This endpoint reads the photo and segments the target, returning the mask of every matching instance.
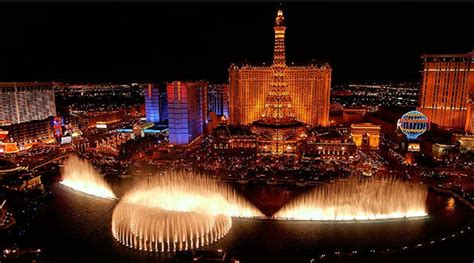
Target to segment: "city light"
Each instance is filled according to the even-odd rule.
[[[73,7],[45,5],[3,5],[1,20],[8,25],[0,49],[5,56],[0,63],[0,153],[0,262],[390,262],[394,261],[461,262],[472,260],[473,251],[466,248],[474,233],[474,52],[471,48],[473,6],[453,3],[422,6],[367,6],[356,8],[343,4],[335,6],[296,3],[212,5],[200,7],[188,4],[95,6],[85,3]],[[440,27],[432,21],[441,14],[443,28],[449,28],[449,34],[440,34]]]

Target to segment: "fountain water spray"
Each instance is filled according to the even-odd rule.
[[[75,190],[99,197],[106,198],[116,198],[113,192],[110,187],[107,183],[96,170],[92,165],[76,156],[70,156],[66,161],[63,168],[63,179],[61,182],[61,184],[65,185]]]
[[[157,175],[140,181],[120,199],[112,214],[112,234],[117,241],[128,247],[145,251],[167,252],[194,249],[213,243],[225,236],[232,226],[232,217],[263,217],[262,213],[248,201],[242,197],[230,186],[204,175],[183,171],[170,171],[163,175]],[[288,203],[271,218],[277,219],[316,220],[371,220],[426,216],[426,208],[427,188],[421,185],[413,185],[391,177],[382,177],[366,179],[354,178],[318,187]],[[85,193],[106,198],[116,198],[105,181],[90,163],[73,156],[65,162],[62,184]]]
[[[257,217],[262,216],[261,212],[246,200],[238,195],[233,188],[206,176],[189,172],[169,172],[164,175],[159,175],[140,182],[124,196],[114,210],[112,217],[112,232],[114,237],[125,246],[146,251],[166,252],[198,248],[207,245],[220,239],[230,230],[232,223],[231,217]]]
[[[382,177],[366,179],[352,178],[345,181],[338,181],[333,184],[329,184],[318,187],[296,199],[290,202],[273,216],[277,219],[314,220],[372,220],[426,216],[426,200],[428,192],[427,187],[420,185],[415,185],[404,182],[402,180],[390,177]]]

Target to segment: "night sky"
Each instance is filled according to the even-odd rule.
[[[237,4],[187,4],[183,3],[171,4],[94,3],[72,4],[11,4],[1,3],[0,8],[0,81],[59,81],[72,83],[77,82],[143,82],[179,79],[206,79],[212,82],[226,82],[228,78],[228,68],[231,63],[270,63],[272,59],[274,19],[278,3],[256,4],[245,3]],[[283,4],[287,26],[287,62],[306,63],[312,60],[328,62],[333,68],[333,83],[419,80],[421,53],[467,53],[474,47],[474,22],[472,18],[474,4],[410,4],[406,3],[384,4],[305,3],[295,4]]]

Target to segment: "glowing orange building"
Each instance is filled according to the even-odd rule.
[[[466,122],[465,126],[465,130],[467,133],[474,134],[474,92],[471,92],[469,98],[467,109]],[[474,78],[471,77],[471,89],[473,85],[474,86],[472,83],[474,80]]]
[[[321,66],[311,64],[304,66],[286,66],[285,73],[285,79],[287,83],[287,89],[291,99],[291,104],[297,120],[307,124],[318,126],[328,126],[329,120],[331,74],[332,70],[328,64]],[[230,120],[232,124],[249,124],[260,119],[265,107],[265,100],[270,90],[274,72],[271,66],[257,66],[245,65],[240,67],[234,64],[229,68],[230,102]],[[285,32],[275,31],[275,38],[280,37],[284,43]]]
[[[473,118],[468,115],[469,97],[469,93],[474,91],[474,51],[466,54],[430,55],[422,55],[423,65],[419,105],[418,110],[425,114],[432,123],[436,123],[441,127],[469,130],[471,126],[467,117]]]

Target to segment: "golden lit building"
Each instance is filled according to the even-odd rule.
[[[218,152],[229,152],[234,154],[239,153],[243,153],[247,155],[247,156],[255,154],[257,150],[257,140],[255,134],[252,133],[249,126],[234,126],[230,125],[220,124],[215,128],[211,134],[213,137],[211,144],[211,149]]]
[[[465,130],[467,133],[474,134],[474,92],[471,92],[470,95],[467,107],[467,113],[466,117]],[[474,81],[474,78],[471,78],[471,83]],[[473,85],[474,87],[474,84],[472,84],[471,85],[471,89]]]
[[[308,135],[306,139],[301,142],[301,160],[304,161],[331,159],[344,160],[348,161],[352,159],[356,153],[357,147],[355,143],[351,140],[350,136],[344,134],[332,128],[317,128],[308,132]]]
[[[419,102],[421,106],[417,109],[425,114],[431,122],[437,124],[442,127],[468,130],[471,126],[467,123],[469,93],[474,91],[474,51],[466,54],[428,55],[422,55],[423,62],[422,77]]]
[[[364,147],[372,149],[378,149],[379,147],[381,126],[369,123],[359,123],[351,125],[351,136],[353,140],[357,147]]]
[[[31,145],[31,143],[40,142],[40,141],[44,142],[49,140],[53,138],[53,130],[51,125],[52,117],[41,120],[36,120],[25,122],[2,126],[0,126],[2,130],[8,134],[8,139],[4,140],[4,142],[11,143],[18,143],[18,146],[20,146],[21,150],[28,148],[27,145]],[[12,145],[14,150],[15,147]]]
[[[287,90],[291,99],[291,104],[297,120],[310,125],[317,126],[328,126],[329,120],[331,74],[332,70],[328,63],[321,66],[313,64],[303,66],[286,66],[285,73],[285,80],[287,83]],[[245,65],[240,67],[233,64],[229,70],[230,100],[230,120],[232,124],[249,124],[260,119],[262,113],[265,107],[265,100],[270,90],[271,84],[274,77],[274,71],[272,66],[259,66]],[[283,40],[284,42],[284,30],[283,33]]]

